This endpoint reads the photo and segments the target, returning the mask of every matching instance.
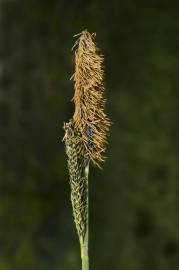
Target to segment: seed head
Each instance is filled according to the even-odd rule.
[[[108,131],[109,131],[110,121],[104,112],[106,100],[104,96],[104,74],[103,63],[104,59],[102,55],[96,45],[95,40],[95,34],[91,34],[86,30],[81,33],[77,35],[78,39],[73,47],[73,50],[75,47],[75,72],[72,77],[75,83],[74,88],[75,91],[73,99],[75,104],[75,111],[73,117],[73,123],[76,130],[81,134],[81,138],[85,148],[86,152],[86,157],[95,164],[99,165],[99,162],[104,161],[104,153],[106,148]]]

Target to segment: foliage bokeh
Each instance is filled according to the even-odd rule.
[[[0,28],[1,32],[0,53],[0,270],[11,270],[52,269],[73,270],[80,269],[79,246],[73,222],[69,192],[68,174],[63,142],[63,122],[69,119],[74,109],[70,100],[73,95],[73,84],[69,79],[74,70],[74,58],[71,48],[74,42],[73,35],[86,28],[91,32],[97,32],[97,41],[105,56],[106,78],[107,110],[113,122],[107,154],[108,158],[102,170],[90,169],[90,245],[91,269],[142,270],[177,270],[179,266],[179,184],[178,180],[179,140],[178,114],[179,110],[178,74],[179,66],[178,34],[179,32],[178,1],[152,1],[113,0],[109,1],[95,0],[86,1],[74,0],[31,0],[27,1],[13,0],[0,0]]]

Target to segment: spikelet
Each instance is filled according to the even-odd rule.
[[[100,53],[95,43],[95,34],[91,34],[85,30],[81,33],[76,36],[80,36],[79,37],[74,46],[75,50],[75,72],[72,77],[75,82],[75,91],[73,99],[75,104],[75,111],[73,117],[74,126],[77,131],[81,134],[81,138],[85,147],[86,152],[85,155],[85,159],[91,161],[95,164],[99,165],[99,162],[104,161],[104,152],[106,148],[107,140],[107,135],[109,130],[110,122],[104,111],[106,101],[104,95],[104,82],[103,57]]]
[[[80,241],[84,241],[85,233],[86,235],[87,224],[88,212],[87,214],[88,204],[87,196],[88,190],[88,184],[87,179],[84,172],[84,168],[82,160],[83,160],[83,145],[81,142],[79,135],[74,128],[71,119],[68,123],[64,124],[65,134],[64,140],[66,148],[66,152],[68,159],[68,167],[70,179],[71,195],[71,199],[73,210],[73,214],[76,227],[77,231]]]

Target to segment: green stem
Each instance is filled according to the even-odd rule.
[[[82,270],[89,270],[89,263],[88,248],[88,241],[83,240],[85,241],[81,243],[81,256],[82,266]]]
[[[87,225],[85,238],[80,240],[81,253],[82,269],[83,270],[89,270],[89,258],[88,254],[89,238],[89,186],[88,181],[89,171],[89,167],[88,165],[85,169],[85,176],[87,180]]]

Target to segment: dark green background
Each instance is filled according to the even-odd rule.
[[[76,0],[0,0],[0,270],[80,270],[79,244],[73,222],[66,160],[63,142],[63,122],[68,120],[75,109],[70,101],[73,95],[73,84],[69,79],[74,70],[74,57],[71,48],[75,40],[72,36],[86,28],[91,32],[96,32],[98,44],[105,56],[106,78],[107,111],[113,123],[107,153],[108,158],[101,171],[91,167],[90,174],[90,261],[92,270],[179,270],[179,122],[179,1],[152,0],[148,1],[118,0],[103,1],[99,0],[84,1]]]

